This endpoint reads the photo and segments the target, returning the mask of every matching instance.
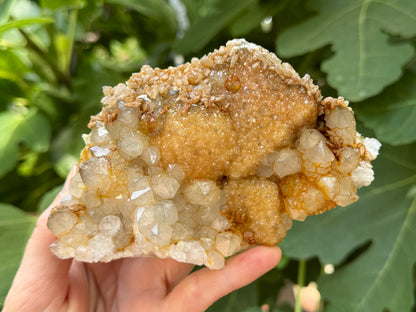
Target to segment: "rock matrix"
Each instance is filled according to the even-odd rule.
[[[98,115],[92,117],[89,126],[92,132],[84,137],[85,145],[78,164],[78,172],[71,180],[68,194],[52,211],[48,221],[49,230],[59,238],[50,248],[60,258],[74,258],[80,261],[95,262],[134,256],[155,256],[219,269],[224,266],[224,258],[255,244],[272,245],[279,243],[291,227],[293,220],[303,220],[308,216],[322,213],[337,206],[346,206],[357,200],[357,189],[370,184],[374,177],[371,162],[377,155],[380,144],[377,140],[363,137],[355,131],[354,113],[343,98],[323,98],[308,75],[301,78],[289,64],[281,62],[275,55],[260,47],[242,40],[232,40],[218,50],[180,66],[161,69],[145,66],[124,84],[104,88],[103,109]]]

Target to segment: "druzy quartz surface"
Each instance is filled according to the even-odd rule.
[[[50,248],[59,257],[88,262],[108,261],[130,256],[156,256],[218,269],[224,267],[224,258],[255,244],[272,245],[280,242],[292,225],[292,220],[304,220],[307,216],[321,213],[337,206],[346,206],[357,200],[356,189],[370,184],[374,177],[371,162],[377,155],[380,144],[377,140],[363,137],[356,132],[354,115],[344,98],[323,98],[308,75],[300,78],[290,65],[282,62],[274,55],[261,47],[240,39],[230,41],[218,50],[180,66],[161,69],[145,66],[124,84],[104,88],[103,109],[98,115],[92,117],[89,126],[92,132],[84,137],[85,145],[78,164],[78,172],[71,180],[68,195],[52,210],[47,226],[58,239]]]

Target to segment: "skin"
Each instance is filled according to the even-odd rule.
[[[56,205],[67,192],[69,181],[75,170],[69,175],[62,191],[51,205],[39,218],[33,233],[28,242],[21,264],[5,302],[3,312],[49,311],[204,311],[217,300],[231,292],[252,282],[277,265],[282,254],[278,247],[258,246],[227,259],[225,267],[220,270],[201,269],[192,273],[193,265],[177,262],[171,259],[143,258],[127,258],[105,263],[84,263],[70,259],[62,260],[52,254],[48,247],[57,239],[47,228],[47,221],[51,208]]]

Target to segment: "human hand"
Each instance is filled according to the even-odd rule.
[[[281,254],[279,247],[270,247],[258,246],[227,259],[224,269],[212,270],[205,268],[189,274],[193,268],[192,264],[180,263],[170,259],[146,258],[125,258],[106,263],[83,263],[72,259],[62,260],[51,253],[48,246],[57,239],[47,228],[47,221],[51,208],[57,205],[67,192],[70,177],[74,175],[74,169],[69,175],[62,191],[47,210],[39,218],[35,229],[27,245],[21,264],[5,302],[3,312],[48,311],[203,311],[214,302],[227,294],[252,282],[277,265],[280,260]]]

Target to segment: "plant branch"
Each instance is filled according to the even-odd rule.
[[[19,30],[19,31],[25,39],[27,43],[27,47],[33,51],[49,66],[53,73],[58,83],[60,83],[64,85],[69,89],[71,89],[71,84],[69,76],[59,70],[55,63],[51,62],[51,61],[42,49],[37,46],[37,45],[24,30],[20,29]]]
[[[305,260],[301,260],[299,261],[298,270],[298,275],[297,284],[298,286],[296,299],[295,312],[302,312],[301,292],[303,287],[305,283],[306,271],[306,262]]]

